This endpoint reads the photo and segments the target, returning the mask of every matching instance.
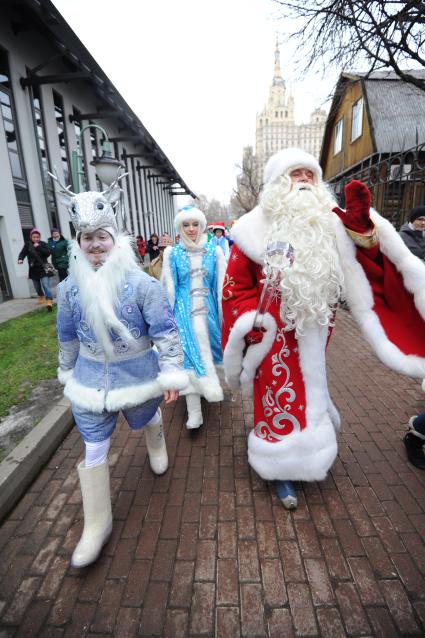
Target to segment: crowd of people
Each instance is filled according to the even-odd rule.
[[[59,378],[71,403],[74,419],[85,446],[85,456],[78,469],[84,512],[84,531],[71,559],[75,568],[94,563],[112,532],[112,519],[108,463],[109,443],[121,410],[130,428],[144,431],[151,469],[156,475],[166,472],[169,463],[160,406],[185,395],[187,410],[186,428],[195,434],[204,423],[202,401],[222,402],[224,381],[233,390],[254,398],[254,426],[248,437],[248,461],[259,476],[272,483],[284,508],[297,508],[296,481],[322,481],[336,459],[340,416],[330,397],[326,373],[326,349],[333,330],[338,303],[345,299],[356,322],[382,362],[396,371],[422,380],[425,376],[425,271],[424,256],[425,206],[414,208],[399,236],[391,224],[370,207],[370,193],[365,185],[354,180],[345,187],[345,210],[339,208],[324,181],[317,159],[300,149],[285,149],[271,157],[265,167],[263,188],[258,206],[237,220],[229,233],[222,222],[208,223],[203,212],[191,204],[180,209],[174,219],[175,240],[168,234],[152,234],[148,241],[138,235],[135,250],[130,237],[118,227],[113,205],[121,194],[117,182],[102,194],[104,205],[87,211],[87,197],[81,207],[79,197],[66,191],[76,236],[69,245],[56,228],[47,243],[34,228],[19,256],[19,264],[26,256],[40,303],[53,304],[46,271],[49,255],[60,279],[57,289],[59,356]],[[411,418],[404,441],[410,462],[425,470],[425,413]],[[218,372],[218,366],[224,366],[224,380]],[[144,267],[149,254],[149,274]]]

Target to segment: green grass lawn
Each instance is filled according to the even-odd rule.
[[[56,371],[58,363],[58,347],[55,322],[56,316],[56,306],[50,314],[45,307],[0,324],[0,417],[6,416],[12,406],[25,402],[32,390],[43,380],[56,377]]]

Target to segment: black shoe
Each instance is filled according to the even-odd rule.
[[[416,467],[420,469],[425,469],[425,455],[423,450],[424,440],[418,437],[410,432],[408,432],[403,439],[406,449],[408,458],[411,463]]]

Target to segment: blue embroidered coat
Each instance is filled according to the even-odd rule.
[[[113,411],[142,404],[151,398],[161,396],[166,389],[182,389],[187,383],[187,376],[183,369],[183,355],[175,319],[163,289],[159,282],[137,268],[128,273],[117,301],[115,312],[121,323],[127,327],[133,338],[127,342],[111,331],[113,354],[107,357],[93,330],[88,323],[75,278],[71,275],[57,286],[57,327],[60,344],[59,364],[59,378],[65,385],[64,393],[72,402],[80,407],[94,412]]]
[[[165,286],[178,326],[184,354],[184,366],[189,375],[189,384],[181,394],[199,393],[210,401],[219,401],[223,399],[223,392],[214,366],[222,364],[221,335],[221,298],[222,284],[226,265],[222,249],[206,242],[195,248],[188,249],[181,243],[165,250],[161,282]]]

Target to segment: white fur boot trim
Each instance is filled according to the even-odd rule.
[[[146,444],[151,468],[154,474],[160,475],[166,472],[168,468],[168,457],[163,429],[162,417],[159,422],[154,424],[149,424],[144,427]]]
[[[71,566],[77,568],[85,567],[97,560],[103,547],[108,540],[112,531],[112,518],[108,462],[86,469],[83,462],[78,465],[78,471],[82,495],[84,514],[84,528],[81,538],[74,551],[71,560]]]
[[[195,429],[200,427],[203,423],[203,419],[201,405],[201,396],[198,394],[186,394],[186,400],[188,415],[188,420],[186,424],[187,429]]]
[[[270,442],[255,435],[254,431],[250,432],[248,439],[248,459],[251,466],[264,480],[319,481],[325,478],[337,455],[337,443],[335,430],[327,413],[325,413],[315,422],[310,424],[301,431],[295,431],[277,442]]]

